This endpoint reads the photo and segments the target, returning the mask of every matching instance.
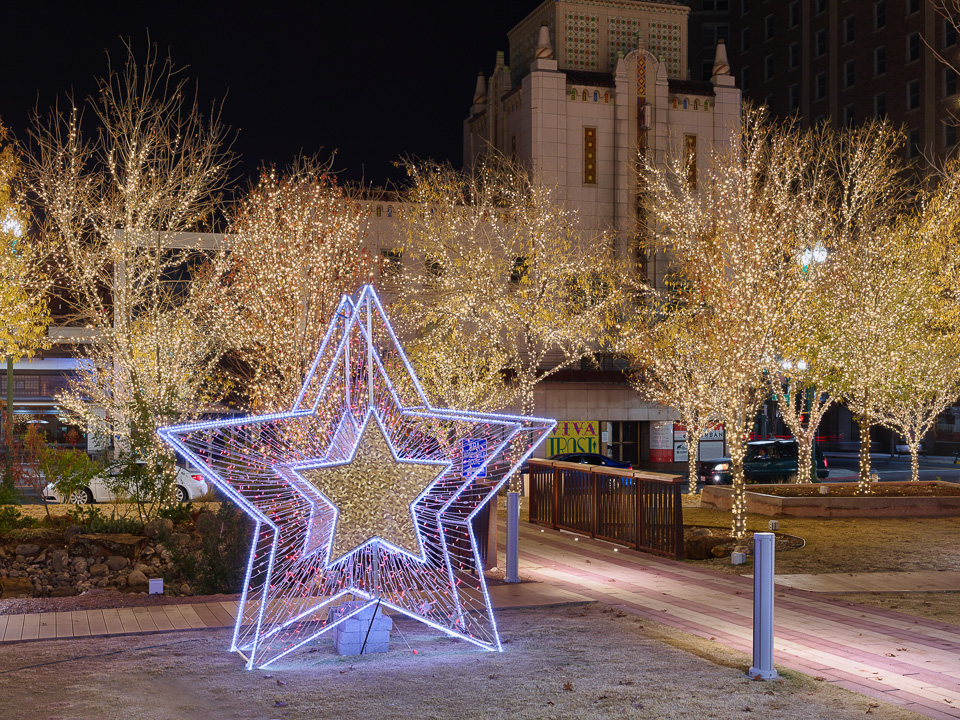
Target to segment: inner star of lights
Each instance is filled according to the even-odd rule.
[[[248,668],[266,667],[375,603],[486,649],[502,650],[484,576],[475,518],[554,426],[554,420],[432,408],[424,394],[372,286],[364,286],[354,300],[344,296],[296,401],[289,412],[163,428],[158,433],[254,520],[254,537],[231,647],[246,659]],[[349,613],[330,620],[328,610],[346,600],[365,601]]]

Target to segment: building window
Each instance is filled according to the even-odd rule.
[[[944,48],[954,46],[957,42],[957,31],[956,26],[951,18],[944,18],[942,21],[942,43]]]
[[[843,109],[843,124],[848,127],[852,126],[854,122],[855,109],[853,104],[847,104]]]
[[[816,31],[814,38],[814,44],[815,56],[818,57],[825,55],[827,51],[827,29],[821,29]]]
[[[886,73],[886,55],[884,46],[880,46],[874,49],[873,57],[874,73],[876,75],[880,75]]]
[[[597,129],[594,127],[583,127],[583,180],[584,184],[597,184]]]
[[[854,16],[850,15],[845,17],[843,23],[843,31],[844,43],[850,43],[854,41],[855,37],[855,29]]]
[[[768,14],[764,20],[764,40],[768,41],[772,39],[774,34],[774,18],[773,14]]]
[[[799,42],[794,42],[789,45],[788,53],[789,69],[796,69],[800,63],[800,46]]]
[[[750,0],[741,0],[740,4],[741,10],[741,14],[747,14],[750,10]]]
[[[748,91],[750,87],[750,67],[745,67],[741,69],[740,80],[741,78],[740,86],[742,91]]]
[[[906,105],[908,110],[918,109],[920,105],[920,80],[913,80],[907,83],[906,92]]]
[[[789,110],[792,112],[798,110],[800,106],[800,87],[798,83],[795,83],[789,86]]]
[[[821,72],[816,74],[815,79],[815,100],[822,100],[826,97],[827,87],[827,76],[826,72]]]
[[[691,189],[696,189],[697,185],[697,136],[688,134],[685,135],[684,152],[684,166],[686,170],[687,180],[688,184]]]
[[[400,277],[402,273],[402,250],[396,249],[381,249],[381,273],[382,277],[395,279]]]
[[[874,29],[880,29],[886,26],[886,4],[885,0],[876,0],[874,4]]]
[[[944,126],[944,147],[951,148],[957,144],[957,126],[953,120],[950,120]]]
[[[920,153],[920,132],[918,128],[908,130],[906,153],[908,158],[912,158],[917,157]]]
[[[815,14],[819,15],[820,14],[826,11],[827,5],[827,0],[815,0],[814,10]]]
[[[768,109],[773,108],[775,101],[775,94],[769,94],[764,97],[763,105]]]
[[[764,78],[767,82],[773,79],[774,71],[774,58],[772,54],[764,57]]]
[[[906,0],[906,15],[911,15],[919,12],[920,6],[920,0]]]
[[[916,110],[920,105],[920,80],[912,80],[907,83],[907,110]]]
[[[792,0],[788,7],[789,27],[793,28],[797,27],[800,23],[800,5],[799,0]]]
[[[724,12],[729,11],[729,0],[703,0],[702,7],[703,11]]]
[[[957,94],[958,82],[958,74],[953,68],[947,67],[943,69],[943,94],[945,98],[952,96]]]
[[[906,59],[907,63],[919,60],[921,48],[921,38],[919,32],[914,32],[907,35],[906,42]]]
[[[741,51],[748,51],[750,48],[750,27],[742,28],[741,35]]]
[[[849,88],[855,84],[855,64],[853,58],[845,62],[843,67],[844,87]]]
[[[884,92],[880,92],[874,96],[873,100],[874,112],[874,116],[877,118],[882,118],[887,115],[886,104],[886,97]]]
[[[814,119],[814,126],[819,126],[827,123],[827,114],[818,114]]]

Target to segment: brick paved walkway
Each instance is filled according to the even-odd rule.
[[[960,627],[889,611],[826,599],[816,593],[777,586],[775,604],[775,663],[848,689],[907,708],[931,718],[960,718]],[[609,544],[521,523],[520,572],[522,579],[543,581],[617,607],[626,611],[691,633],[752,655],[752,580],[621,549]]]

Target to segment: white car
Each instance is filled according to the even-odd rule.
[[[96,502],[114,502],[118,497],[110,490],[102,474],[92,478],[89,486],[76,489],[66,500],[57,492],[52,483],[48,483],[43,490],[46,501],[56,503],[84,504]],[[193,473],[178,465],[175,490],[175,498],[177,502],[191,501],[207,494],[209,485],[200,473]],[[109,475],[115,475],[119,473],[119,468],[109,470]]]

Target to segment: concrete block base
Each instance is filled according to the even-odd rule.
[[[336,651],[339,655],[354,655],[371,653],[388,652],[390,633],[392,629],[392,620],[382,613],[381,609],[374,605],[365,608],[360,612],[341,622],[333,628],[334,643]],[[329,620],[334,623],[341,617],[355,611],[364,605],[365,601],[353,601],[343,603],[330,610]]]

